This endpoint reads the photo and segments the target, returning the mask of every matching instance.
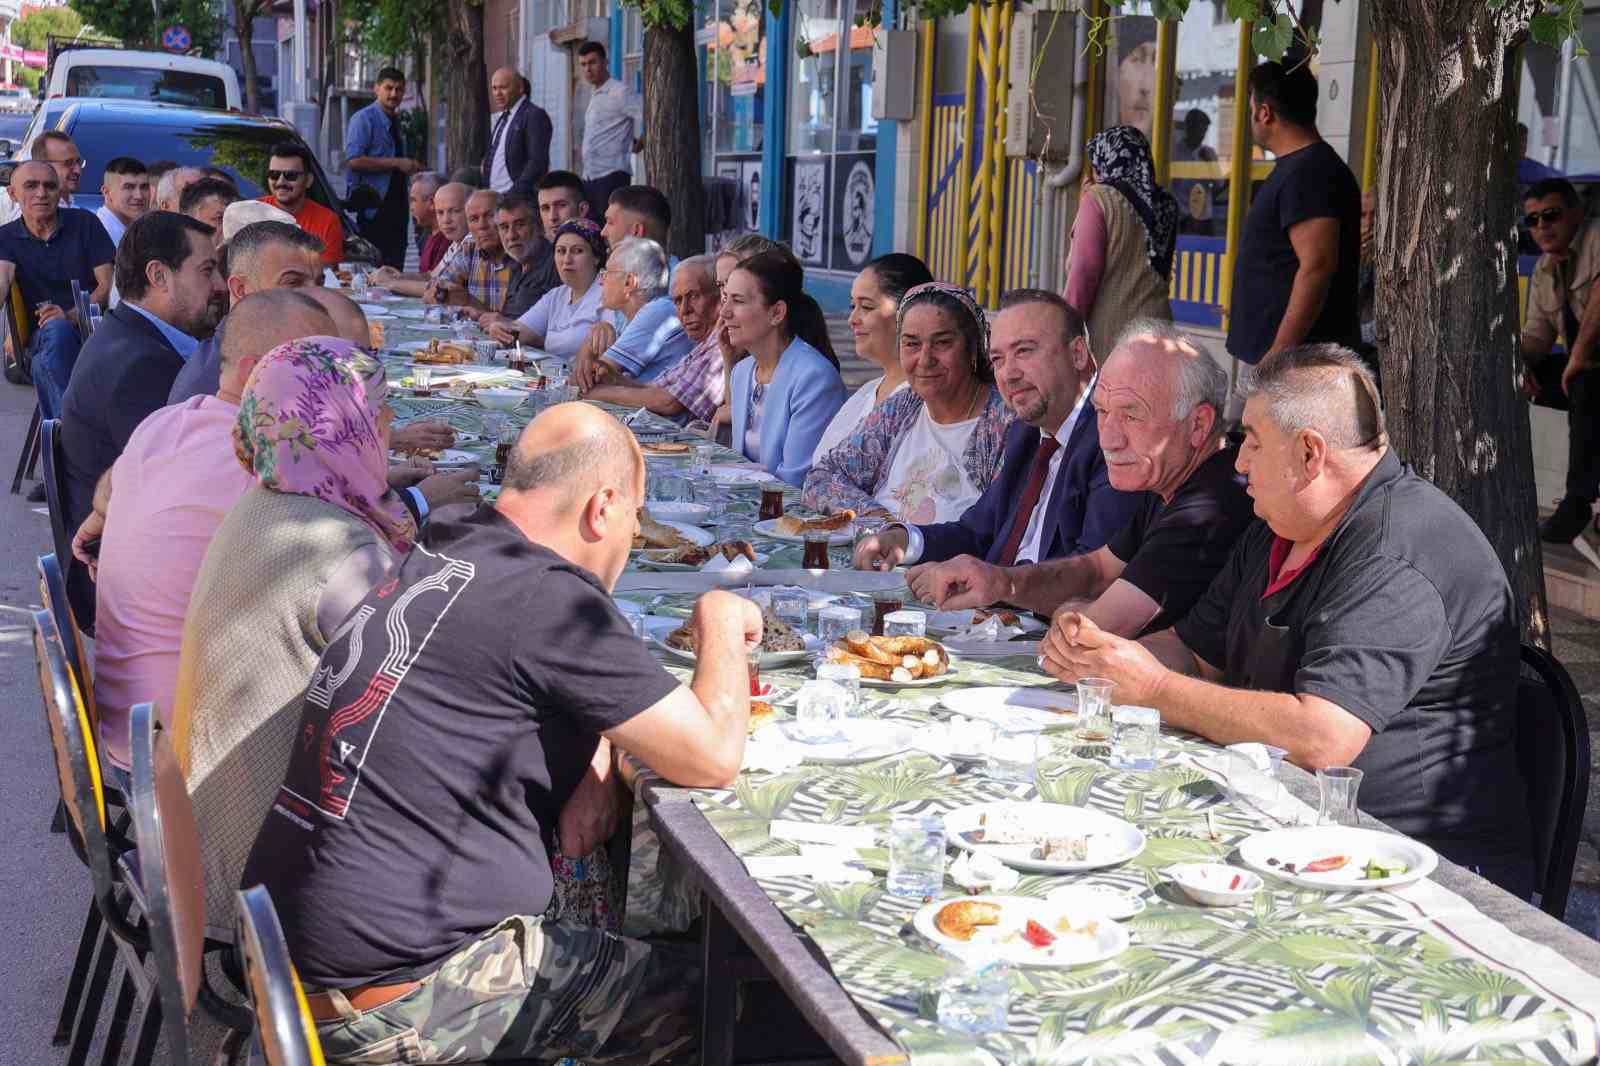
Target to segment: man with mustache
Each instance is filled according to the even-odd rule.
[[[1149,496],[1130,521],[1102,547],[1085,554],[1023,566],[1001,567],[969,557],[908,571],[908,580],[944,610],[1004,603],[1048,614],[1069,606],[1108,632],[1129,636],[1164,628],[1184,617],[1205,592],[1252,518],[1250,501],[1234,469],[1238,449],[1226,445],[1220,421],[1228,376],[1196,341],[1169,323],[1146,320],[1132,323],[1105,362],[1091,396],[1111,487],[1126,492],[1148,492]]]
[[[329,266],[339,263],[344,258],[344,237],[342,224],[335,212],[310,199],[308,195],[314,174],[309,150],[296,142],[282,142],[271,147],[265,175],[269,195],[260,197],[261,201],[280,208],[292,216],[299,227],[322,241],[321,263]]]

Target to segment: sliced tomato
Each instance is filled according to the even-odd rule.
[[[1054,934],[1036,921],[1031,919],[1027,921],[1022,937],[1035,947],[1045,947],[1053,943],[1056,938]]]
[[[1306,864],[1302,868],[1303,873],[1317,873],[1330,872],[1344,867],[1350,860],[1345,856],[1339,855],[1318,859]]]

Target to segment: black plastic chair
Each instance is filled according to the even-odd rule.
[[[41,449],[41,433],[42,411],[36,402],[27,433],[18,460],[10,490],[11,495],[19,494],[23,479],[31,480],[35,477]]]
[[[52,553],[38,557],[41,602],[52,617],[61,638],[68,668],[86,712],[88,723],[94,737],[98,739],[98,707],[95,699],[92,676],[81,630],[67,594],[64,572],[56,555]],[[109,802],[115,806],[124,806],[121,796],[113,789],[107,789]]]
[[[31,336],[31,321],[21,309],[23,305],[19,285],[14,281],[4,304],[5,329],[12,346],[12,355],[6,362],[6,379],[17,384],[26,384],[32,379],[26,361],[26,345]],[[24,479],[34,479],[41,448],[40,429],[42,411],[36,403],[29,429],[20,454],[10,491],[17,494]]]
[[[70,283],[75,312],[78,320],[77,325],[80,341],[86,341],[93,332],[94,324],[87,295],[82,290],[80,283],[77,279],[71,279]]]
[[[65,467],[61,451],[60,421],[56,419],[45,419],[41,426],[43,473],[52,539],[55,555],[64,577],[72,565],[71,542],[74,531],[66,528],[65,495]]]
[[[1590,783],[1591,749],[1588,725],[1581,699],[1568,672],[1551,654],[1533,644],[1522,643],[1518,691],[1517,761],[1528,788],[1531,821],[1534,828],[1535,882],[1541,909],[1559,920],[1564,919]]]
[[[189,1021],[198,1002],[231,1029],[219,1059],[232,1063],[242,1048],[253,1021],[249,1013],[222,1002],[207,986],[204,960],[207,949],[218,947],[205,939],[206,911],[200,835],[183,773],[152,703],[141,703],[130,710],[131,805],[136,835],[159,1008],[147,1009],[134,1060],[136,1064],[151,1061],[142,1051],[154,1048],[156,1031],[165,1028],[170,1056],[177,1062],[192,1062]]]
[[[259,885],[237,893],[238,929],[237,940],[243,954],[246,982],[256,1018],[256,1038],[267,1066],[322,1066],[324,1061],[319,1040],[300,981],[290,959],[276,912],[267,889]]]

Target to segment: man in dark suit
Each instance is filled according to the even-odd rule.
[[[97,329],[84,344],[63,401],[61,423],[63,449],[66,527],[76,530],[91,507],[95,484],[121,453],[134,429],[147,415],[164,406],[177,374],[215,329],[225,311],[227,291],[210,227],[192,217],[156,210],[134,221],[126,230],[116,260],[116,281],[122,302],[104,315]],[[79,565],[69,573],[69,589],[81,621],[93,619],[93,587],[75,580],[86,576]]]
[[[484,185],[499,193],[516,192],[532,198],[540,181],[548,171],[553,127],[547,112],[527,99],[528,83],[513,67],[505,66],[495,71],[490,81],[490,103],[499,114],[491,130],[489,148],[481,166]]]
[[[1000,471],[982,496],[957,521],[918,526],[895,524],[857,546],[856,567],[885,570],[901,563],[936,562],[968,554],[1000,567],[1076,555],[1099,548],[1130,519],[1145,494],[1119,492],[1110,486],[1094,413],[1087,401],[1095,367],[1082,315],[1055,294],[1039,290],[1018,290],[1005,295],[992,329],[990,355],[998,387],[1019,418],[1008,431]]]

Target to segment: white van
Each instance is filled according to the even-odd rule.
[[[228,64],[213,60],[154,51],[88,48],[71,48],[57,54],[49,74],[47,97],[84,97],[172,104],[238,112],[242,109],[240,88],[235,70]]]

